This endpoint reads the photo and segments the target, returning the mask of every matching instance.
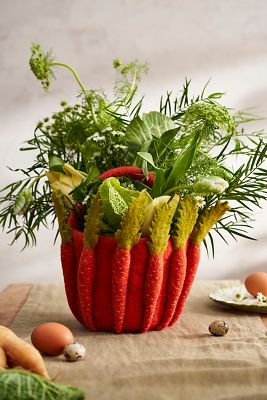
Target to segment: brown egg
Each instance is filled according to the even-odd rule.
[[[249,293],[256,297],[257,297],[257,293],[261,292],[264,296],[267,296],[267,273],[263,272],[257,272],[252,274],[247,277],[244,283],[246,288]]]
[[[49,323],[44,323],[36,327],[33,331],[31,335],[31,340],[33,345],[42,353],[47,355],[56,356],[62,354],[65,346],[69,344],[74,342],[74,338],[72,333],[69,328],[62,324],[53,322],[47,322]]]

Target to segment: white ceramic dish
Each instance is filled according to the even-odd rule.
[[[219,303],[228,307],[236,309],[242,311],[246,311],[260,313],[267,313],[267,301],[260,301],[256,298],[249,294],[243,285],[236,287],[228,288],[224,288],[218,289],[209,295],[211,299]]]

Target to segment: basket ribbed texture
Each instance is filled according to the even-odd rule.
[[[93,271],[88,270],[89,277],[79,274],[79,268],[83,268],[80,261],[83,250],[84,252],[83,232],[73,228],[72,233],[72,261],[62,257],[62,264],[67,298],[72,312],[76,318],[91,330],[116,332],[114,317],[114,300],[112,296],[112,269],[117,243],[114,236],[99,236],[98,242],[95,248],[91,250],[91,256],[94,260]],[[148,243],[149,238],[140,238],[131,250],[130,255],[131,260],[127,288],[126,304],[123,316],[123,327],[121,332],[143,332],[146,295],[146,273],[151,255],[149,249]],[[185,272],[180,275],[183,282],[174,282],[171,278],[171,269],[178,266],[171,260],[175,252],[172,245],[172,241],[170,238],[164,254],[163,272],[159,278],[161,283],[159,295],[156,300],[153,312],[150,316],[151,321],[146,330],[162,329],[174,323],[178,318],[182,310],[192,284],[193,276],[187,288],[182,287],[185,280]],[[169,305],[168,298],[175,285],[181,286],[180,305],[178,299],[175,308],[172,302],[172,315],[177,309],[175,320],[170,319],[161,324],[169,310],[165,309]],[[72,268],[71,276],[72,284],[69,284],[70,268]]]

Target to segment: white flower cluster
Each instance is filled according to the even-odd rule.
[[[90,140],[94,140],[92,141],[97,142],[105,140],[105,136],[101,135],[97,132],[91,136],[90,139]]]
[[[248,294],[245,288],[246,287],[240,287],[238,291],[234,293],[234,298],[236,301],[240,301],[240,302],[248,298]]]
[[[267,301],[267,297],[265,296],[260,292],[258,292],[257,295],[257,302],[260,304],[266,303]]]
[[[205,198],[202,196],[197,195],[196,197],[195,195],[195,201],[196,199],[198,208],[202,208],[200,209],[204,208],[204,207],[206,203]]]

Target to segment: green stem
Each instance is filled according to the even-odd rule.
[[[96,128],[99,128],[99,126],[96,116],[95,111],[92,104],[92,101],[89,102],[87,99],[87,96],[86,98],[87,102],[90,108],[91,113],[94,124]]]
[[[59,62],[52,62],[48,65],[53,66],[59,66],[67,68],[74,76],[76,80],[84,95],[86,100],[87,100],[87,92],[83,84],[82,83],[78,74],[72,67],[67,64]],[[97,120],[93,106],[91,102],[90,103],[88,102],[92,116],[92,118],[97,129],[98,128],[99,128],[98,122]]]
[[[29,189],[31,189],[35,183],[41,179],[43,177],[47,175],[44,173],[40,175],[35,178],[31,183],[28,188]]]
[[[52,62],[48,65],[53,66],[59,66],[64,67],[70,70],[74,76],[78,84],[82,90],[85,96],[86,96],[87,93],[86,90],[81,81],[78,74],[77,73],[72,67],[67,64],[59,62]]]
[[[135,71],[132,82],[131,86],[129,91],[125,96],[120,102],[118,106],[116,107],[114,112],[116,113],[121,106],[127,102],[127,98],[129,97],[130,98],[133,91],[135,87],[136,83],[136,71]]]
[[[180,186],[176,186],[168,190],[161,195],[168,195],[179,190],[188,189],[192,189],[192,186],[188,185],[182,185]]]
[[[132,93],[135,87],[136,83],[136,69],[134,75],[134,76],[133,78],[131,87],[129,91],[128,95],[126,95],[125,97],[125,101],[127,98],[128,97],[126,96],[131,97],[131,93]]]

